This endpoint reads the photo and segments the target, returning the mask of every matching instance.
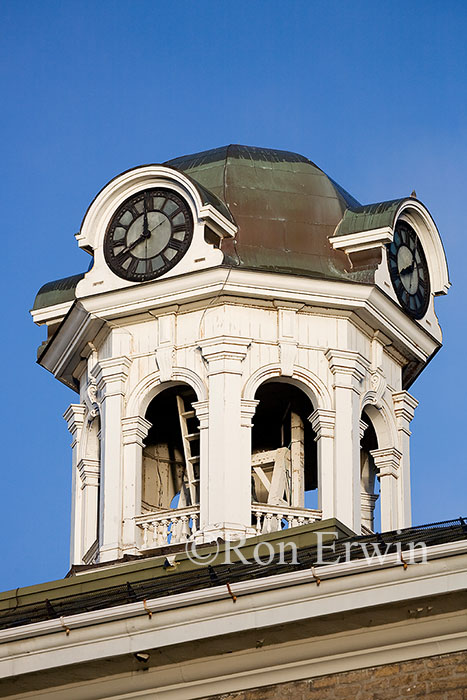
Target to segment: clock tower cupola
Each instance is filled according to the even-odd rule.
[[[78,394],[64,415],[72,435],[73,473],[71,560],[74,565],[111,561],[195,539],[199,542],[260,535],[334,518],[356,534],[410,527],[410,423],[417,403],[408,389],[441,345],[441,333],[434,307],[434,296],[448,292],[449,283],[445,256],[437,228],[424,204],[412,197],[362,206],[307,158],[295,153],[242,146],[228,146],[130,170],[111,180],[92,201],[76,237],[80,247],[92,256],[92,265],[86,273],[47,284],[38,292],[32,313],[36,323],[48,326],[48,337],[39,350],[39,363]]]

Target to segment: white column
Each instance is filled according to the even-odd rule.
[[[401,455],[400,451],[393,447],[373,450],[370,453],[373,457],[380,481],[381,519],[381,532],[385,532],[395,530],[399,527],[399,504],[397,483],[399,474],[399,466]]]
[[[399,520],[398,527],[403,528],[411,527],[412,522],[411,515],[411,495],[410,472],[410,423],[413,418],[415,409],[418,405],[418,401],[406,391],[393,393],[394,410],[399,434],[399,444],[402,455],[400,466],[400,475],[398,480],[399,500]]]
[[[249,490],[250,512],[251,514],[252,490],[252,469],[251,465],[252,445],[252,434],[253,418],[259,402],[258,400],[253,400],[241,399],[241,433],[240,450],[241,448],[240,460],[241,464],[249,464]]]
[[[70,564],[81,564],[84,552],[82,552],[81,523],[81,501],[82,497],[81,482],[78,473],[78,469],[80,442],[86,411],[86,407],[81,404],[71,404],[64,415],[69,430],[72,436],[72,493],[71,518]]]
[[[81,488],[82,492],[81,507],[81,524],[82,558],[88,559],[85,556],[96,540],[98,535],[98,503],[99,481],[99,459],[82,458],[79,462],[78,469],[81,479]]]
[[[198,539],[203,540],[203,534],[209,523],[210,486],[209,481],[209,401],[203,401],[199,402],[193,402],[192,406],[195,411],[199,423],[200,443],[200,459],[199,472],[200,476],[199,493],[199,503],[200,511],[198,523]]]
[[[334,444],[334,487],[335,491],[334,516],[356,533],[360,534],[361,530],[360,464],[360,397],[362,389],[362,381],[367,370],[368,362],[358,352],[329,349],[326,353],[331,372],[334,376],[334,403],[336,418]]]
[[[131,362],[126,356],[101,360],[98,364],[94,373],[96,377],[101,401],[101,478],[100,501],[100,548],[99,561],[107,561],[119,558],[122,554],[122,504],[123,484],[122,453],[122,423],[124,388]]]
[[[144,440],[151,427],[151,423],[140,416],[123,418],[122,423],[123,451],[123,500],[122,504],[123,512],[123,552],[129,554],[138,554],[141,538],[141,530],[135,523],[135,517],[141,514],[142,488],[142,459]]]
[[[308,418],[316,434],[318,469],[318,507],[322,512],[322,519],[337,517],[335,514],[335,501],[336,497],[335,486],[334,463],[334,443],[335,421],[335,411],[323,409],[316,409]]]
[[[242,365],[250,340],[223,337],[201,342],[201,350],[208,367],[207,373],[209,390],[208,415],[204,414],[201,427],[201,502],[200,535],[207,540],[219,537],[226,538],[236,538],[251,531],[251,448],[247,446],[248,430],[243,426],[241,397],[242,375]],[[202,416],[198,405],[198,415]],[[207,447],[205,435],[207,431]]]

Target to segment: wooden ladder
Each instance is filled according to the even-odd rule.
[[[181,491],[178,507],[185,507],[189,505],[196,505],[199,501],[199,479],[198,475],[200,458],[199,455],[193,455],[192,448],[193,443],[199,443],[200,435],[199,430],[193,432],[189,432],[188,421],[196,417],[195,411],[191,407],[187,410],[184,399],[182,395],[177,394],[176,398],[181,430],[182,439],[185,462],[185,471],[183,479],[184,487]]]

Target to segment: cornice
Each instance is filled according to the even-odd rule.
[[[241,303],[241,299],[281,304],[295,303],[323,310],[327,315],[347,313],[373,330],[381,331],[393,345],[389,349],[415,361],[422,367],[439,348],[440,340],[417,322],[411,319],[379,289],[372,285],[336,280],[325,280],[282,274],[216,267],[201,271],[82,298],[72,308],[42,356],[39,363],[63,381],[70,377],[68,384],[72,385],[72,373],[79,360],[80,353],[88,341],[93,339],[105,324],[132,317],[164,312],[168,307],[206,301],[222,295],[227,301],[230,295],[235,298],[235,303]]]

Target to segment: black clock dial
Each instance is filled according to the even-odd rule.
[[[418,237],[413,228],[403,220],[396,224],[393,241],[387,246],[389,269],[393,286],[398,299],[405,311],[414,318],[419,319],[423,317],[427,311],[430,295],[430,286],[428,268],[424,252]]]
[[[126,200],[115,213],[108,227],[104,241],[104,254],[107,263],[114,273],[127,280],[143,282],[157,278],[173,267],[183,256],[191,243],[193,232],[193,221],[189,207],[179,195],[169,190],[161,189],[147,189]]]

